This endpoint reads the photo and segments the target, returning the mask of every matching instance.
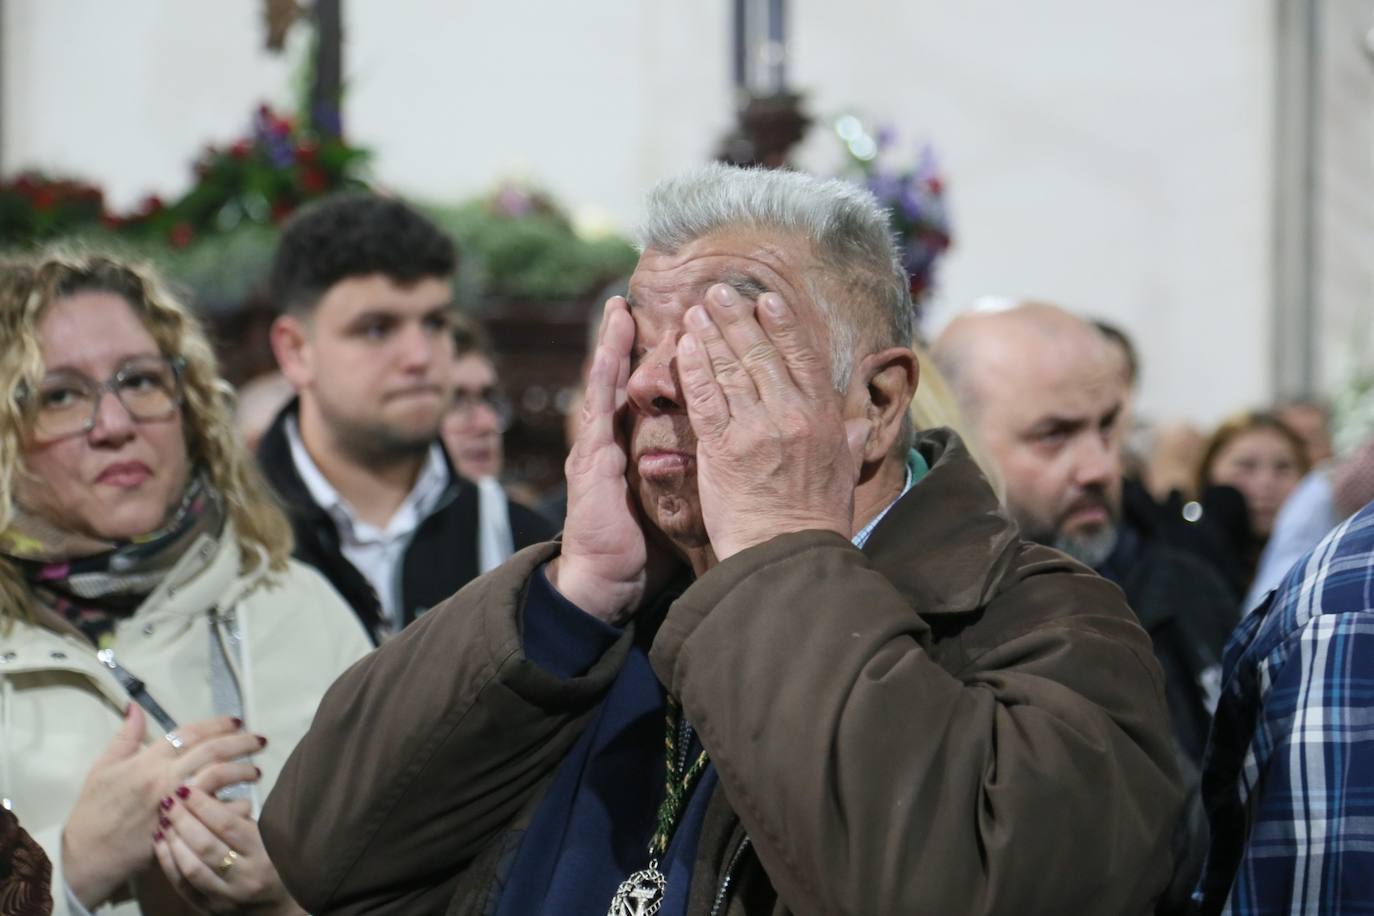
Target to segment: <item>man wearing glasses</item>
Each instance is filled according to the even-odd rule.
[[[457,259],[451,240],[427,219],[401,202],[364,194],[337,195],[301,211],[285,228],[271,271],[272,296],[281,314],[272,328],[272,344],[279,366],[298,394],[265,434],[258,454],[265,473],[286,504],[295,532],[297,557],[319,569],[353,607],[376,640],[397,631],[483,570],[481,489],[457,472],[439,440],[440,421],[451,405],[454,364],[451,285]],[[510,521],[511,546],[517,548],[548,538],[552,531],[532,513]]]
[[[440,425],[440,440],[459,474],[475,483],[479,493],[478,534],[479,571],[485,573],[505,562],[516,551],[515,532],[551,531],[550,523],[542,516],[511,498],[499,481],[504,461],[503,436],[512,419],[512,407],[499,382],[495,350],[483,326],[462,314],[454,314],[452,332],[455,355],[452,378],[452,399]]]

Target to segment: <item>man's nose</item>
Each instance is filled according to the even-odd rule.
[[[1275,500],[1283,492],[1285,481],[1285,473],[1277,468],[1267,468],[1258,475],[1259,489],[1267,495],[1273,496]]]
[[[1094,434],[1083,436],[1077,450],[1076,478],[1079,484],[1084,486],[1104,484],[1121,475],[1120,464],[1119,442],[1114,436]]]
[[[502,419],[495,407],[485,399],[479,399],[472,410],[472,417],[473,425],[479,433],[485,434],[490,433],[498,433],[502,431]]]
[[[402,364],[408,369],[426,369],[437,360],[441,352],[450,346],[446,336],[430,333],[426,328],[416,326],[407,328],[400,336],[399,345]]]
[[[628,397],[634,408],[644,414],[679,412],[684,404],[674,362],[675,352],[671,341],[664,341],[644,356],[628,378]]]

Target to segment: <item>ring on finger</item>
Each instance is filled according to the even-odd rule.
[[[214,866],[215,872],[222,880],[234,865],[239,857],[238,853],[232,849],[229,849],[227,854],[220,863]]]
[[[184,748],[184,741],[174,732],[168,732],[162,737],[171,745],[173,749],[179,752]]]

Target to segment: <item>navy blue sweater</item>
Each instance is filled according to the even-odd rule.
[[[621,881],[649,864],[648,845],[654,831],[657,809],[664,795],[664,690],[651,669],[647,654],[666,602],[655,617],[641,618],[627,659],[583,734],[561,763],[520,844],[501,894],[497,916],[603,916]],[[623,633],[578,609],[551,586],[542,569],[532,578],[522,613],[525,656],[551,673],[568,679],[584,674]],[[685,913],[697,844],[706,808],[718,777],[709,764],[685,807],[659,869],[669,879],[661,916],[681,916]],[[688,759],[694,759],[701,747],[693,735]]]

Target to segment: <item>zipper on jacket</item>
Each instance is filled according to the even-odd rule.
[[[98,660],[111,672],[134,701],[138,703],[163,729],[168,734],[174,732],[177,726],[175,721],[153,698],[142,681],[118,663],[112,650],[102,649],[96,653]]]
[[[710,916],[719,916],[726,901],[732,881],[734,871],[747,848],[751,845],[750,837],[746,834],[732,856],[723,875],[714,903],[710,912]]]

